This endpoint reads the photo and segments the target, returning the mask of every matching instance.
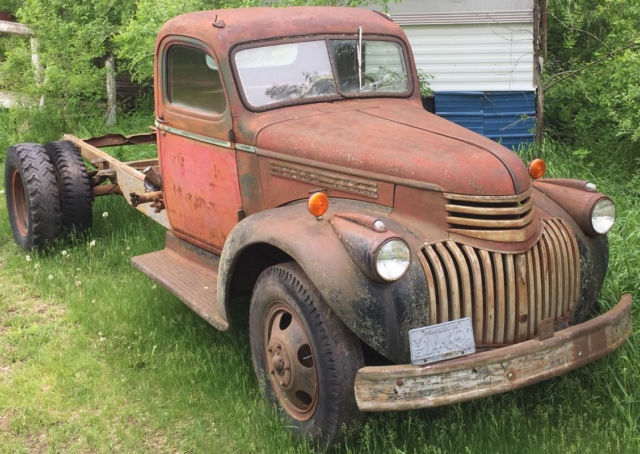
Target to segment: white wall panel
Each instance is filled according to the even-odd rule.
[[[526,91],[533,90],[533,58],[532,23],[497,23],[492,24],[412,25],[402,26],[411,44],[417,66],[435,78],[430,83],[433,91]]]

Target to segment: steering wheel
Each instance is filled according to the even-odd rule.
[[[328,95],[336,94],[336,88],[334,80],[332,75],[325,75],[309,81],[303,87],[300,94],[301,97],[317,96]]]
[[[343,91],[355,91],[359,90],[359,85],[358,74],[354,74],[340,79],[340,86]],[[376,80],[374,77],[368,74],[362,74],[362,89],[369,88],[375,88]]]

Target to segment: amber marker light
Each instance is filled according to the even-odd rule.
[[[328,210],[329,206],[329,200],[327,195],[323,192],[315,192],[309,197],[308,204],[308,211],[318,219],[321,219],[322,215]]]
[[[546,170],[546,163],[542,159],[538,158],[530,162],[528,170],[530,175],[533,179],[539,179],[545,174]]]

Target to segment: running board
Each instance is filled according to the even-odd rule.
[[[132,265],[172,293],[210,324],[219,329],[223,330],[227,329],[228,324],[216,310],[217,294],[217,282],[219,262],[219,257],[190,244],[167,231],[165,249],[134,257],[131,260]]]

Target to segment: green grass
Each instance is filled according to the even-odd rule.
[[[246,317],[225,334],[214,330],[171,295],[129,266],[130,257],[163,247],[163,230],[117,198],[100,198],[94,206],[94,227],[89,236],[60,243],[45,253],[31,253],[29,259],[13,242],[4,204],[0,204],[0,452],[292,452],[314,452],[308,445],[293,438],[277,419],[274,410],[264,403],[251,367]],[[335,449],[339,452],[353,453],[466,452],[559,452],[563,453],[638,452],[640,448],[640,359],[636,330],[630,341],[614,354],[568,375],[514,392],[477,401],[430,410],[370,415],[359,437]],[[609,309],[624,291],[640,295],[640,184],[640,176],[627,163],[589,166],[589,156],[572,155],[563,147],[550,143],[542,150],[524,151],[524,155],[542,154],[548,161],[550,175],[588,178],[613,197],[618,206],[619,218],[611,236],[611,265],[600,303]]]

